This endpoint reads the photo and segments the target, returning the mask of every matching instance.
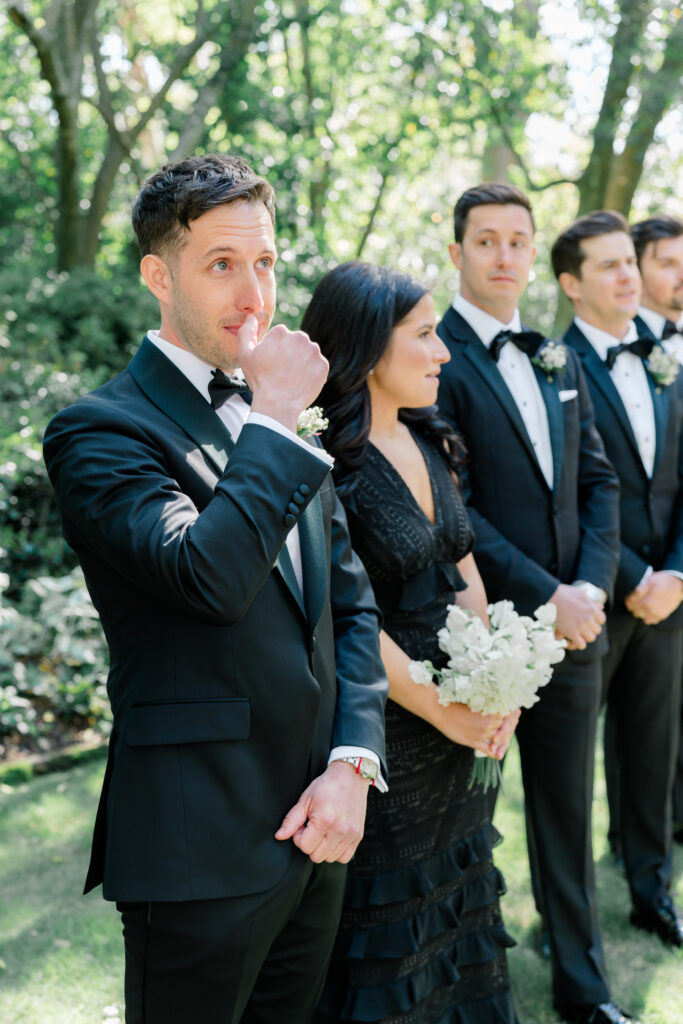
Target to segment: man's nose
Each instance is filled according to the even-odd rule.
[[[261,284],[256,273],[251,269],[246,271],[242,281],[240,283],[240,290],[238,298],[238,304],[240,308],[247,311],[256,313],[261,311],[264,307]]]

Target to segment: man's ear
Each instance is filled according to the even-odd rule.
[[[570,300],[574,301],[581,298],[580,287],[580,281],[576,276],[566,270],[558,275],[558,282],[564,293]]]
[[[453,264],[458,270],[462,270],[462,248],[461,243],[454,242],[449,244],[448,249],[450,258]]]
[[[144,256],[140,265],[141,274],[149,290],[159,301],[164,303],[168,302],[170,294],[172,277],[169,267],[160,256],[151,253]]]

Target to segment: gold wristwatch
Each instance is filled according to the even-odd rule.
[[[353,765],[358,775],[370,781],[371,785],[374,785],[378,774],[378,766],[374,761],[367,757],[347,755],[345,756],[335,757],[333,762],[340,761],[349,763]]]

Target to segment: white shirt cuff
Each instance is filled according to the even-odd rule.
[[[679,571],[670,569],[664,569],[660,571],[673,576],[677,578],[683,582],[683,573]]]
[[[298,437],[295,433],[273,418],[264,414],[256,412],[250,412],[247,418],[245,425],[250,423],[266,427],[304,447],[308,452],[313,454],[330,467],[334,465],[334,458],[323,449],[315,445],[309,444],[305,439]]]
[[[347,745],[333,747],[328,759],[328,764],[335,760],[344,757],[364,757],[370,760],[377,765],[378,773],[375,783],[375,787],[379,792],[383,793],[388,791],[388,786],[381,772],[381,767],[377,753],[367,748]]]
[[[653,566],[649,565],[646,570],[643,576],[639,582],[637,586],[640,586],[646,582],[654,572]]]

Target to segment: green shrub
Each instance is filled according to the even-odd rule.
[[[74,729],[89,728],[106,735],[110,727],[110,711],[106,692],[107,652],[97,613],[91,603],[80,569],[58,578],[40,577],[27,582],[20,606],[8,601],[5,595],[0,596],[0,734],[14,734],[36,737],[47,736],[58,726]],[[0,583],[8,583],[7,575]]]
[[[137,275],[128,270],[106,278],[85,267],[66,275],[28,279],[25,266],[15,265],[0,272],[0,545],[6,553],[1,568],[10,574],[10,597],[19,601],[26,579],[44,574],[59,575],[74,568],[75,559],[62,540],[61,525],[42,457],[42,439],[46,425],[58,411],[101,384],[125,366],[145,330],[158,322],[157,302],[141,286]]]

